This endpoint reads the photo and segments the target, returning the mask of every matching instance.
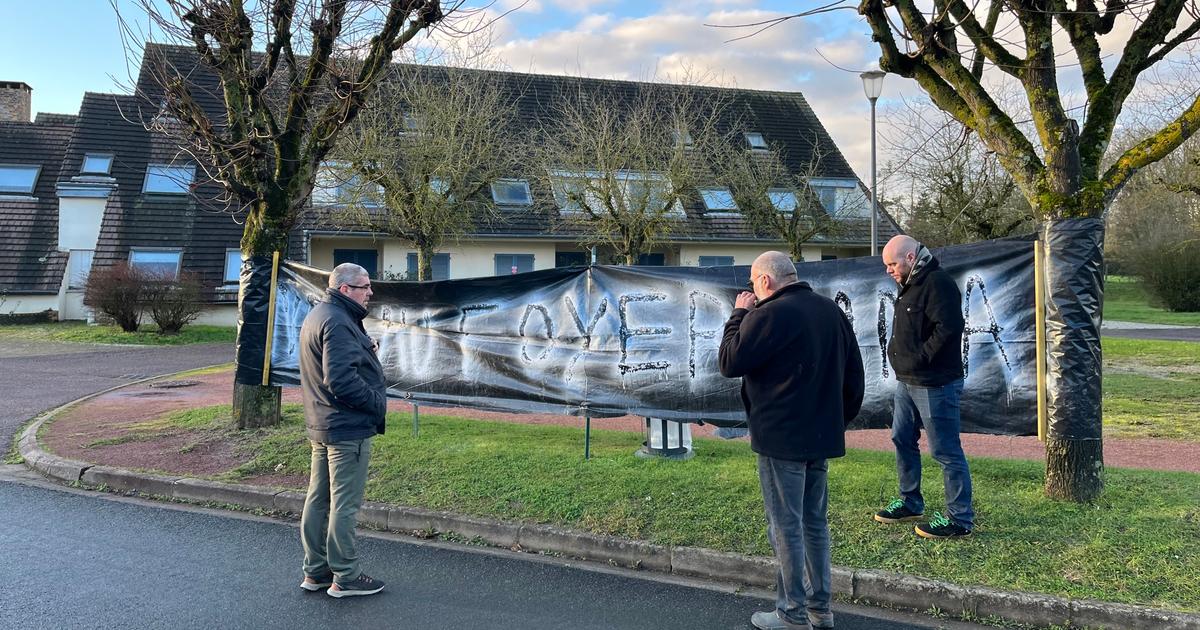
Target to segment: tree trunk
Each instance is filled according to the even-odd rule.
[[[433,249],[422,245],[417,245],[417,269],[418,275],[417,280],[422,281],[432,280],[432,262],[434,255]]]
[[[251,385],[235,382],[233,394],[233,413],[236,429],[248,429],[259,428],[277,425],[281,422],[281,388],[276,386]]]
[[[1044,271],[1046,288],[1047,394],[1048,427],[1045,492],[1052,498],[1083,502],[1097,498],[1103,489],[1102,416],[1102,360],[1100,338],[1103,286],[1103,220],[1098,217],[1050,221],[1043,227],[1041,238],[1048,256]]]
[[[1049,437],[1046,443],[1046,453],[1045,492],[1049,498],[1082,502],[1098,497],[1103,487],[1103,464],[1102,439],[1086,439],[1080,440]]]
[[[239,296],[239,315],[236,354],[235,384],[232,407],[235,425],[239,428],[252,428],[276,425],[281,421],[281,387],[262,386],[268,322],[272,260],[270,256],[249,256],[242,266]]]

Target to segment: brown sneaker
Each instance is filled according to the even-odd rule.
[[[301,582],[300,587],[305,590],[311,592],[317,592],[328,588],[334,584],[333,574],[331,573],[321,576],[305,576],[304,580]]]

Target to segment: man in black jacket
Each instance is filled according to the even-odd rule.
[[[372,291],[369,275],[360,265],[345,263],[332,270],[325,299],[316,305],[305,319],[300,332],[300,376],[308,436],[312,450],[310,481],[301,521],[304,555],[302,588],[312,592],[323,590],[335,598],[380,593],[385,583],[361,572],[355,544],[355,526],[366,483],[371,437],[384,433],[386,389],[375,341],[367,335],[362,323]]]
[[[947,515],[936,514],[929,522],[916,524],[915,532],[922,537],[939,539],[965,536],[971,533],[974,523],[970,472],[961,446],[959,406],[964,376],[961,352],[964,323],[961,295],[955,282],[928,250],[911,237],[900,235],[890,239],[881,256],[888,273],[901,287],[895,303],[892,331],[886,351],[896,375],[892,440],[896,448],[900,496],[873,517],[879,522],[892,523],[922,520],[925,502],[921,493],[921,461],[918,443],[921,427],[925,429],[931,453],[943,470]]]
[[[750,622],[759,629],[833,628],[830,539],[827,514],[827,459],[845,455],[844,429],[860,410],[864,392],[864,370],[855,334],[843,311],[830,299],[816,294],[807,283],[797,281],[795,264],[782,252],[765,252],[751,266],[750,291],[738,294],[733,313],[725,325],[719,352],[719,370],[726,377],[742,377],[742,397],[748,417],[752,450],[758,454],[758,467],[768,525],[768,536],[779,562],[776,611],[755,613]]]

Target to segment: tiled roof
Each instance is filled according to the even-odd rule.
[[[191,158],[179,150],[168,137],[147,130],[142,122],[151,120],[156,112],[146,107],[146,101],[140,97],[87,93],[84,97],[80,112],[80,120],[63,164],[62,180],[66,182],[79,172],[85,153],[110,153],[114,155],[111,174],[116,185],[108,199],[96,249],[94,265],[105,266],[128,260],[132,248],[164,248],[183,249],[183,270],[200,273],[207,284],[218,285],[222,279],[226,248],[237,247],[242,234],[241,215],[219,201],[223,191],[198,172],[195,180],[201,183],[191,195],[143,193],[148,164],[194,164]]]
[[[55,184],[75,118],[71,115],[38,115],[36,122],[0,122],[0,163],[41,166],[32,196],[0,195],[0,291],[30,294],[55,294],[60,290],[67,254],[57,251],[58,231],[58,211]]]
[[[44,166],[33,199],[0,198],[0,289],[25,293],[56,293],[59,287],[67,255],[56,250],[58,202],[55,192],[56,179],[64,185],[86,184],[97,180],[78,176],[86,153],[113,153],[109,194],[95,255],[95,265],[104,266],[127,260],[131,248],[182,248],[184,269],[200,273],[209,284],[221,283],[226,248],[237,248],[242,237],[244,212],[224,201],[224,191],[197,172],[197,185],[189,196],[142,193],[148,163],[192,163],[172,140],[145,127],[157,115],[162,93],[151,76],[152,59],[166,59],[187,74],[197,100],[218,122],[223,118],[219,86],[213,74],[197,64],[195,52],[185,47],[148,45],[135,96],[85,93],[78,116],[39,114],[35,123],[0,123],[0,162],[38,162]],[[697,93],[723,99],[771,143],[785,147],[790,168],[800,170],[812,159],[814,138],[823,156],[821,177],[858,180],[802,96],[794,93],[699,87]],[[499,84],[515,96],[521,123],[531,130],[543,129],[565,89],[601,92],[616,99],[631,101],[643,85],[635,82],[498,72]],[[579,231],[561,218],[544,177],[532,171],[512,175],[529,180],[534,203],[530,208],[501,210],[501,220],[469,229],[476,238],[526,237],[575,239]],[[667,240],[760,241],[767,237],[756,233],[738,216],[705,214],[698,197],[684,207],[687,219],[674,225]],[[321,207],[307,211],[290,237],[290,257],[304,259],[305,230],[356,231],[356,227],[338,220],[336,208]],[[851,220],[845,232],[834,240],[843,244],[864,244],[870,239],[866,220]],[[895,224],[885,215],[880,228],[881,241],[896,232]],[[423,67],[419,71],[437,73],[444,69]]]

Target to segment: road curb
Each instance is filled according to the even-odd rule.
[[[756,587],[774,587],[777,568],[774,559],[682,546],[672,547],[537,524],[525,524],[381,503],[364,503],[358,522],[376,529],[419,535],[447,534],[496,547],[603,562],[619,566],[704,578]],[[1051,625],[1118,630],[1200,630],[1200,614],[970,586],[962,586],[919,577],[874,570],[834,567],[834,593],[868,603],[981,618],[993,616],[1010,621],[1045,627]],[[299,514],[303,508],[304,493],[183,477],[161,476],[64,459],[42,450],[36,439],[39,428],[57,413],[57,409],[40,416],[24,430],[17,444],[27,465],[46,476],[69,483],[134,492],[166,498]]]

